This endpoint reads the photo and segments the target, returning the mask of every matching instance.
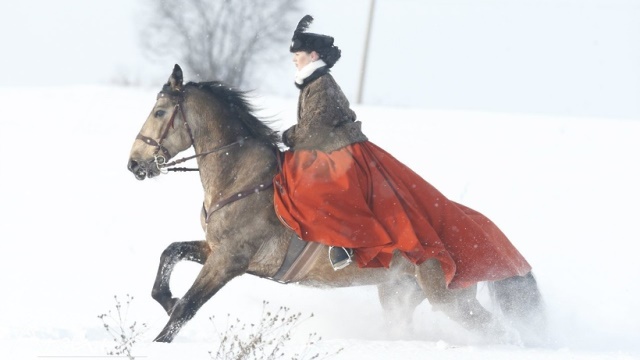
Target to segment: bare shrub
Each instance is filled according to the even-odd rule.
[[[292,338],[292,334],[298,325],[314,316],[312,314],[304,318],[301,313],[292,313],[290,308],[281,307],[275,311],[268,310],[268,302],[264,300],[261,318],[257,324],[251,323],[243,323],[238,319],[232,321],[230,315],[227,315],[226,328],[221,331],[217,329],[214,317],[210,317],[220,341],[217,351],[209,353],[213,360],[270,360],[288,358],[294,360],[317,359],[324,359],[337,354],[343,350],[342,348],[331,354],[327,352],[322,353],[314,352],[312,347],[322,338],[316,333],[309,333],[303,352],[288,355],[285,347]]]
[[[107,355],[125,356],[131,360],[135,359],[132,353],[133,347],[141,336],[146,331],[147,325],[143,323],[139,325],[135,320],[129,325],[128,314],[133,297],[127,294],[124,308],[117,296],[113,296],[116,302],[114,314],[110,309],[106,314],[99,315],[98,318],[102,321],[104,328],[112,338],[115,343],[113,349],[107,351]]]

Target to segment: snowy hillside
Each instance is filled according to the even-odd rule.
[[[318,332],[323,338],[317,349],[330,352],[345,348],[335,359],[640,359],[640,318],[636,301],[640,293],[639,236],[640,170],[640,120],[561,118],[525,115],[365,107],[354,107],[368,137],[418,172],[451,199],[481,211],[496,222],[531,263],[548,306],[553,344],[544,348],[527,348],[514,344],[487,344],[463,330],[425,303],[416,311],[414,329],[401,337],[390,335],[378,304],[376,288],[366,287],[334,290],[282,285],[248,276],[235,279],[202,308],[171,345],[150,343],[167,319],[161,307],[151,299],[150,292],[160,254],[170,242],[203,239],[198,217],[203,193],[195,174],[171,174],[140,183],[125,169],[131,144],[154,102],[157,90],[104,87],[0,89],[3,124],[0,134],[0,198],[2,213],[0,220],[0,279],[3,289],[0,311],[0,359],[76,358],[104,356],[112,344],[97,316],[113,308],[115,296],[134,295],[128,318],[148,324],[148,330],[133,352],[148,359],[210,359],[208,351],[215,349],[215,333],[209,317],[223,318],[227,315],[257,322],[264,300],[315,316],[297,328],[293,346],[299,346],[308,332]],[[295,122],[295,99],[256,98],[262,115],[278,118],[274,125],[281,129]],[[176,270],[173,286],[177,295],[188,288],[199,266],[183,263]]]

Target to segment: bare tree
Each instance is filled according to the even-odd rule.
[[[296,21],[289,21],[292,16],[299,16],[299,8],[296,0],[150,0],[148,4],[150,9],[148,22],[142,29],[142,45],[146,54],[155,58],[173,57],[197,77],[202,80],[220,80],[237,87],[246,86],[249,82],[248,76],[252,68],[252,64],[279,61],[288,53],[282,51],[283,43],[287,45],[293,31],[292,25]]]

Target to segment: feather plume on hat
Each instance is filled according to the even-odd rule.
[[[311,15],[305,15],[299,22],[294,32],[296,33],[300,33],[306,31],[314,19]]]

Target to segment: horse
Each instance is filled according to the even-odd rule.
[[[167,169],[169,160],[190,147],[194,148],[200,176],[204,192],[201,222],[206,240],[172,243],[163,251],[151,295],[169,315],[169,320],[154,341],[171,342],[185,323],[194,317],[199,308],[235,277],[246,274],[272,279],[282,266],[295,233],[281,222],[274,209],[272,180],[278,171],[279,134],[254,115],[254,111],[247,98],[247,93],[233,89],[221,82],[191,82],[184,84],[182,68],[176,64],[167,82],[157,96],[156,102],[133,144],[127,166],[138,180],[158,176]],[[415,265],[396,251],[389,268],[362,268],[352,265],[335,272],[327,257],[317,257],[307,265],[307,272],[295,283],[315,287],[339,287],[369,285],[377,286],[379,301],[390,319],[410,318],[415,308],[427,298],[434,310],[440,310],[467,329],[486,334],[497,334],[505,331],[494,315],[482,306],[477,298],[477,284],[463,288],[450,289],[446,286],[441,265],[434,259]],[[529,325],[543,313],[541,295],[534,277],[528,274],[490,282],[490,288],[501,312],[513,321]],[[198,262],[202,267],[193,284],[181,298],[174,297],[169,286],[172,270],[177,263],[184,260]]]

